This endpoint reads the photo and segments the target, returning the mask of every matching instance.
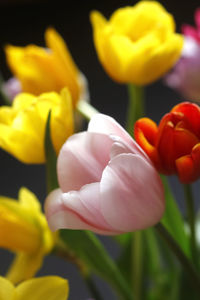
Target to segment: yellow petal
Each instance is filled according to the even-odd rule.
[[[108,33],[109,35],[109,26],[107,26],[107,21],[102,14],[97,11],[92,11],[90,15],[90,19],[94,29],[93,32],[93,36],[96,48],[97,48],[97,53],[101,62],[103,63],[105,60],[105,55],[104,46],[106,43],[106,37]]]
[[[22,207],[27,209],[31,212],[30,213],[34,214],[34,212],[40,212],[41,210],[41,205],[40,203],[34,194],[26,188],[24,187],[22,187],[19,191],[19,201]]]
[[[62,38],[53,28],[48,28],[45,33],[45,38],[48,49],[33,45],[29,45],[25,47],[17,47],[9,45],[5,46],[5,51],[8,64],[16,78],[20,81],[23,91],[37,95],[47,92],[55,91],[58,92],[64,87],[68,87],[72,96],[74,106],[78,101],[84,89],[83,83],[80,79],[80,72],[76,66],[68,49],[67,46]]]
[[[44,256],[52,250],[55,240],[57,236],[51,232],[48,226],[47,221],[43,213],[42,213],[40,204],[35,195],[25,188],[21,188],[19,192],[19,201],[5,197],[0,197],[0,246],[13,251],[17,252],[16,256],[9,270],[7,275],[10,280],[15,283],[31,277],[39,270],[42,264]]]
[[[64,143],[68,137],[72,135],[74,131],[74,127],[73,112],[72,101],[71,96],[67,88],[64,88],[61,92],[60,96],[60,100],[61,104],[56,106],[55,107],[52,111],[51,132],[53,145],[56,152],[58,154],[61,147]]]
[[[58,63],[63,64],[66,69],[66,72],[69,73],[71,79],[72,78],[76,78],[76,77],[78,74],[78,69],[74,62],[72,57],[66,44],[60,35],[52,28],[48,28],[45,33],[45,38],[47,47],[53,52],[57,59]],[[67,73],[63,74],[64,75]]]
[[[183,43],[183,39],[181,35],[177,34],[172,36],[163,44],[156,47],[150,52],[148,56],[143,54],[143,60],[141,56],[135,57],[133,59],[129,65],[127,69],[127,79],[132,78],[135,84],[139,85],[148,84],[154,81],[158,78],[162,76],[173,67],[173,66],[179,57],[182,49]]]
[[[0,300],[15,300],[15,289],[12,283],[8,280],[3,277],[0,276]]]
[[[17,300],[40,300],[44,299],[53,300],[66,300],[69,292],[68,281],[59,277],[55,276],[48,276],[44,277],[31,279],[27,281],[20,284],[16,289],[17,296]]]
[[[159,30],[164,36],[166,32],[172,33],[175,29],[175,24],[172,15],[166,12],[166,11],[161,4],[155,1],[140,1],[135,5],[131,7],[127,7],[121,8],[115,11],[111,17],[110,22],[114,29],[116,33],[126,35],[131,38],[132,41],[137,41],[137,40],[155,30]]]
[[[44,92],[53,90],[56,86],[51,75],[53,71],[52,69],[54,64],[52,57],[47,51],[46,49],[32,45],[25,47],[17,47],[9,45],[5,47],[7,62],[16,78],[17,77],[21,84],[23,91],[31,93],[37,95]]]
[[[91,16],[91,20],[93,28],[94,41],[98,56],[104,68],[113,79],[121,83],[132,83],[138,85],[143,85],[153,82],[169,70],[175,63],[180,56],[183,43],[183,36],[175,34],[175,23],[172,15],[167,12],[161,4],[155,1],[141,1],[134,6],[121,8],[114,12],[109,21],[106,21],[104,17],[98,12],[92,12]]]
[[[13,261],[10,266],[8,271],[6,275],[7,279],[8,279],[14,284],[16,284],[20,282],[28,279],[34,276],[42,266],[44,255],[37,251],[32,254],[25,253],[21,252],[17,253]]]
[[[72,101],[71,97],[68,91],[66,91],[59,94],[55,92],[45,93],[37,97],[30,94],[24,93],[19,94],[14,100],[12,107],[7,108],[3,107],[0,108],[0,147],[11,154],[24,163],[41,163],[45,162],[44,143],[46,122],[49,111],[52,110],[51,125],[51,132],[53,144],[56,151],[58,153],[61,147],[66,140],[74,132]]]
[[[19,206],[17,205],[16,201],[1,197],[0,200],[0,246],[7,249],[14,251],[24,251],[30,253],[37,251],[40,245],[40,234],[38,229],[35,225],[31,224],[31,220],[28,222],[28,215],[26,215],[26,210],[21,210]]]

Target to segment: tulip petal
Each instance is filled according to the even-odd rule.
[[[175,160],[180,157],[188,154],[191,153],[192,149],[195,145],[199,143],[199,139],[190,131],[182,128],[175,128],[174,133],[174,146]]]
[[[107,223],[101,213],[99,206],[100,206],[99,183],[93,183],[85,186],[78,192],[74,191],[67,193],[62,194],[60,189],[54,191],[50,194],[46,200],[45,205],[45,210],[49,225],[52,230],[56,230],[64,228],[73,229],[81,229],[90,230],[97,233],[106,234],[112,234],[121,233],[120,231],[116,231],[109,225]]]
[[[136,122],[134,128],[134,135],[137,142],[142,148],[150,158],[156,167],[161,172],[163,168],[160,159],[158,152],[155,146],[158,133],[158,128],[155,122],[148,118],[142,118],[137,121]]]
[[[109,135],[114,136],[118,136],[128,144],[134,152],[139,154],[143,156],[148,160],[148,156],[145,153],[140,147],[123,128],[123,127],[118,124],[113,118],[103,114],[97,114],[92,117],[92,118],[89,123],[88,127],[88,131],[91,132],[95,132]]]
[[[153,225],[160,220],[164,210],[164,198],[162,185],[159,176],[153,167],[140,156],[131,154],[121,154],[112,159],[103,172],[100,184],[101,204],[101,210],[107,222],[114,228],[124,231],[130,231],[142,229]]]
[[[106,32],[109,31],[105,29],[107,29],[107,21],[102,14],[97,11],[92,11],[90,15],[90,19],[93,27],[94,29],[93,33],[93,37],[95,42],[96,47],[98,51],[97,53],[101,62],[103,63],[105,60],[104,42],[104,38],[102,37],[106,37],[108,33]]]
[[[71,190],[79,190],[83,185],[88,184],[94,182],[100,181],[101,175],[103,170],[107,164],[110,158],[109,155],[112,144],[113,143],[109,136],[107,136],[104,134],[89,132],[84,132],[82,133],[76,134],[69,138],[62,148],[59,155],[58,160],[58,178],[60,186],[63,192],[67,192]]]
[[[58,86],[57,90],[62,88],[66,86],[68,87],[72,95],[72,97],[76,102],[79,98],[80,94],[80,88],[78,78],[79,74],[79,70],[75,64],[67,46],[67,45],[60,35],[58,34],[54,28],[48,28],[45,33],[45,37],[47,48],[51,49],[50,56],[52,56],[54,63],[53,76],[56,81]]]
[[[171,14],[167,13],[164,8],[161,4],[155,1],[142,1],[133,6],[129,6],[120,8],[113,13],[110,20],[111,23],[114,27],[117,32],[121,34],[125,34],[130,36],[132,40],[136,41],[142,36],[155,29],[155,24],[159,23],[162,18],[162,27],[158,29],[160,29],[163,33],[168,32],[173,32],[175,27],[175,23]],[[143,22],[140,21],[143,20]],[[135,30],[132,29],[135,28]]]
[[[191,130],[200,138],[200,121],[199,123],[200,117],[200,110],[199,106],[193,103],[188,102],[184,102],[175,106],[171,111],[171,112],[175,112],[182,113],[187,120]]]
[[[191,154],[190,155],[186,155],[176,160],[176,165],[179,178],[181,182],[186,183],[190,183],[196,180],[200,177],[200,144],[197,144],[192,150]]]
[[[125,83],[133,83],[138,85],[142,85],[150,83],[169,70],[180,56],[183,43],[183,39],[181,35],[174,33],[175,25],[172,15],[166,12],[162,5],[154,1],[141,1],[132,7],[128,7],[120,8],[114,12],[108,22],[98,11],[91,14],[91,19],[93,27],[95,47],[100,60],[105,69],[112,78],[118,82]]]
[[[41,267],[43,263],[44,254],[43,254],[39,251],[31,254],[29,254],[22,252],[17,253],[8,270],[6,277],[7,278],[14,284],[16,284],[20,282],[28,279],[34,276],[38,271]]]
[[[44,277],[31,279],[26,281],[26,282],[21,283],[16,289],[17,297],[18,300],[39,300],[43,299],[54,300],[66,300],[69,292],[68,281],[59,277],[55,276],[46,276]]]
[[[3,277],[0,276],[0,299],[3,300],[13,300],[14,298],[15,293],[15,289],[12,283]]]

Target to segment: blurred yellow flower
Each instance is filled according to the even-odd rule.
[[[180,55],[183,44],[183,37],[179,34],[175,34],[175,23],[172,15],[165,10],[162,5],[155,1],[142,1],[131,7],[120,8],[113,13],[108,22],[99,12],[95,11],[91,12],[91,20],[93,27],[94,42],[99,59],[105,69],[112,78],[118,82],[123,83],[132,83],[138,85],[144,85],[153,82],[170,69],[176,62]]]
[[[8,280],[3,277],[0,277],[0,300],[41,300],[45,299],[52,300],[67,300],[69,292],[68,281],[60,277],[56,276],[45,276],[43,277],[30,279],[20,284],[16,287]]]
[[[73,116],[73,112],[70,94],[65,87],[60,94],[54,92],[41,94],[39,97],[26,93],[22,93],[17,95],[13,102],[12,107],[4,106],[0,108],[0,147],[11,154],[24,163],[44,163],[45,161],[44,141],[45,135],[45,128],[48,114],[51,109],[51,121],[50,126],[52,143],[57,154],[61,147],[66,140],[74,132]]]
[[[44,256],[51,251],[55,243],[56,235],[51,232],[49,228],[45,217],[41,210],[40,203],[34,194],[25,188],[21,188],[19,192],[19,201],[9,198],[1,196],[0,199],[0,247],[16,252],[15,258],[7,274],[8,279],[15,283],[22,281],[31,277],[39,270],[42,264]]]
[[[29,45],[25,47],[19,47],[8,45],[5,47],[5,51],[8,65],[16,78],[20,81],[22,87],[22,91],[38,95],[42,93],[54,91],[59,92],[63,87],[67,86],[72,96],[73,103],[75,104],[85,92],[86,86],[86,81],[82,73],[79,71],[72,58],[65,42],[59,34],[52,28],[48,28],[45,33],[45,39],[47,48],[43,48],[35,45]]]

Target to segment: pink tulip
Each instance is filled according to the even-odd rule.
[[[194,14],[194,18],[196,27],[190,26],[192,25],[184,24],[182,27],[182,32],[185,36],[190,37],[196,40],[197,43],[200,43],[200,8],[197,8]]]
[[[200,102],[200,45],[193,38],[189,37],[185,37],[184,41],[184,45],[181,57],[177,63],[171,71],[165,76],[164,81],[169,87],[175,89],[187,99],[187,100]]]
[[[62,228],[90,230],[97,233],[111,235],[147,228],[157,223],[162,216],[165,207],[163,187],[159,176],[149,159],[140,147],[118,123],[110,117],[100,114],[96,114],[91,120],[89,124],[88,131],[76,134],[70,137],[61,149],[58,159],[57,171],[60,188],[52,192],[48,197],[45,204],[45,210],[49,225],[53,231]]]
[[[11,77],[11,78],[7,80],[7,81],[2,84],[2,89],[3,91],[7,97],[9,100],[11,104],[16,95],[22,91],[20,82],[14,77]]]

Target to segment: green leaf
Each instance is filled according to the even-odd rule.
[[[46,179],[47,191],[48,193],[57,188],[58,188],[57,173],[56,166],[57,160],[56,153],[55,153],[51,139],[50,125],[51,117],[51,112],[50,110],[47,119],[45,133],[45,148],[46,168]]]
[[[185,226],[183,218],[174,198],[165,176],[161,176],[163,183],[165,191],[166,207],[165,213],[161,221],[161,222],[167,229],[173,237],[178,243],[184,252],[188,257],[191,257],[190,249],[189,244],[189,240],[185,230]]]
[[[138,276],[136,270],[141,266],[141,273],[140,271],[141,280],[140,284],[141,294],[140,298],[148,300],[162,299],[165,300],[169,295],[171,300],[176,300],[179,290],[179,286],[178,282],[179,278],[179,271],[180,269],[173,255],[168,248],[167,249],[160,237],[154,229],[155,228],[149,228],[140,232],[141,238],[140,242],[141,246],[141,253],[137,253],[137,239],[134,238],[134,233],[125,234],[115,237],[121,246],[122,250],[120,256],[117,261],[119,267],[122,273],[129,285],[136,285],[138,278],[134,279],[134,276]],[[137,267],[139,258],[140,262],[140,266]]]
[[[3,89],[3,87],[4,81],[1,72],[0,74],[0,99],[1,105],[5,105],[10,106],[11,104],[11,99],[10,101],[7,95],[6,95]]]
[[[60,230],[60,236],[63,241],[74,253],[78,257],[87,265],[91,272],[95,273],[104,279],[113,286],[113,287],[118,293],[121,297],[121,299],[128,299],[133,300],[134,298],[129,289],[127,284],[120,271],[114,262],[106,251],[102,244],[99,240],[96,235],[89,231],[73,230]]]
[[[180,283],[179,281],[180,271],[180,267],[177,262],[173,254],[160,237],[157,233],[154,228],[143,231],[149,235],[146,237],[144,246],[146,250],[145,261],[145,268],[146,268],[145,272],[148,273],[149,290],[147,294],[145,299],[150,300],[159,299],[166,300],[164,299],[176,300],[178,299],[179,287]]]

